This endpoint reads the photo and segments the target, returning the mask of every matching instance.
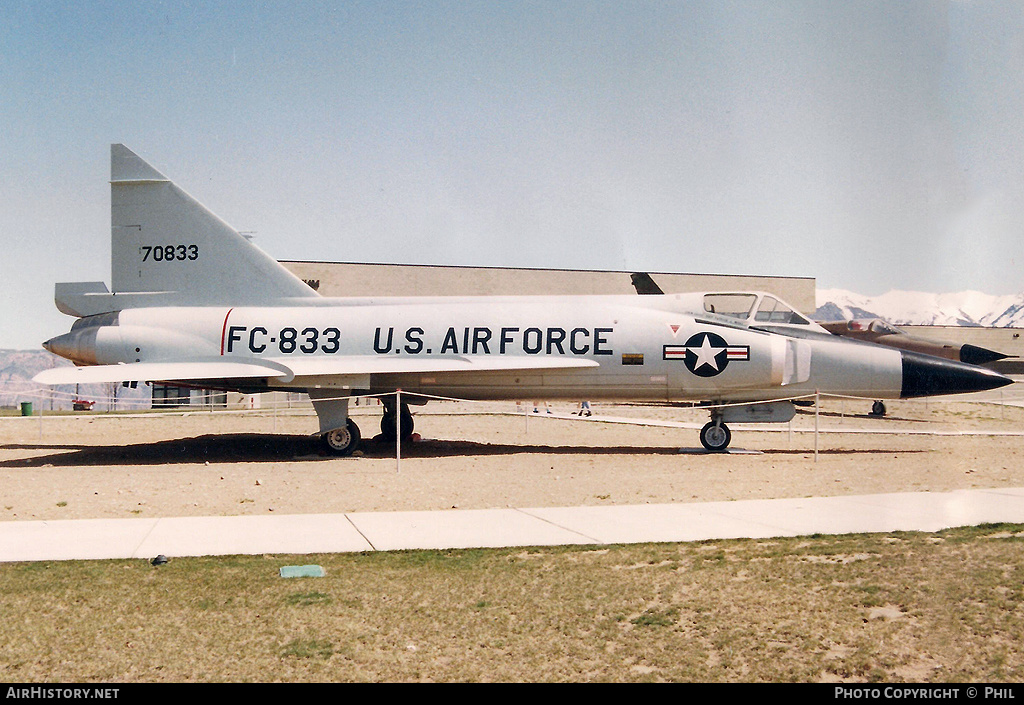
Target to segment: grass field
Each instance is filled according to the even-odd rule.
[[[997,525],[941,532],[624,546],[176,559],[157,568],[144,561],[53,562],[0,565],[0,677],[7,682],[292,681],[815,681],[1012,682],[1024,679],[1024,526]],[[279,578],[282,565],[322,564],[326,578]]]

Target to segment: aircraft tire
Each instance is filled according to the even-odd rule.
[[[361,437],[359,429],[355,422],[351,418],[348,419],[345,427],[331,430],[321,436],[322,441],[325,448],[329,454],[339,456],[349,456],[355,451],[359,444]]]
[[[395,416],[393,412],[386,411],[381,419],[381,433],[386,441],[394,441],[396,432],[395,423]],[[402,440],[406,441],[412,436],[414,428],[414,418],[408,407],[403,404],[401,412],[401,424]]]
[[[886,409],[885,404],[881,401],[875,401],[872,406],[871,415],[880,417],[886,415]]]
[[[700,436],[701,443],[707,451],[718,452],[726,450],[731,441],[731,432],[727,426],[723,423],[717,424],[712,421],[707,424],[701,429]]]

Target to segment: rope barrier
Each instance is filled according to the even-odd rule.
[[[93,406],[105,402],[110,409],[106,412],[93,410],[79,418],[93,418],[106,415],[122,415],[126,411],[145,411],[146,415],[179,415],[196,413],[196,405],[192,404],[194,396],[186,396],[162,398],[164,402],[179,402],[182,406],[163,408],[153,405],[153,400],[112,396],[106,397],[101,396],[93,402]],[[469,404],[493,404],[501,400],[467,399],[449,396],[404,392],[397,388],[394,392],[352,396],[347,394],[325,397],[318,397],[317,401],[354,401],[375,399],[380,404],[385,398],[395,397],[395,440],[396,475],[401,472],[401,410],[403,398]],[[813,452],[814,462],[818,462],[819,446],[819,418],[822,402],[828,400],[845,400],[874,401],[869,397],[817,392],[781,398],[747,402],[695,402],[684,408],[694,411],[720,410],[734,407],[814,400]],[[260,404],[240,409],[215,409],[213,404],[200,403],[202,410],[208,409],[210,413],[255,413],[269,409],[274,415],[274,429],[276,434],[278,408],[285,403],[290,410],[295,408],[292,393],[305,397],[305,393],[276,391],[260,393]],[[18,397],[51,402],[58,400],[73,401],[84,396],[45,388],[34,388],[7,393]],[[958,398],[897,400],[902,404],[935,403],[961,403],[1006,404],[1001,390],[998,399],[966,399]],[[286,399],[282,402],[272,399],[265,405],[263,394],[286,394]],[[36,414],[39,420],[39,440],[43,438],[43,410],[41,405]],[[307,404],[312,405],[308,398],[299,402],[299,411],[308,412]],[[523,404],[523,414],[528,431],[528,404]],[[793,427],[791,420],[788,425],[791,443]],[[253,399],[258,395],[243,395],[243,399]],[[600,421],[600,417],[591,416],[587,420]],[[629,423],[629,419],[620,419],[617,423]],[[119,411],[115,408],[119,402],[123,405]],[[125,403],[136,408],[124,409]],[[1009,434],[995,430],[995,434]],[[912,432],[903,428],[904,433]],[[565,418],[559,415],[552,418]]]
[[[94,406],[126,405],[138,409],[150,409],[155,412],[164,404],[179,404],[183,406],[218,407],[223,403],[209,401],[190,395],[171,397],[161,397],[156,400],[150,398],[113,395],[109,396],[77,394],[39,387],[28,389],[9,390],[0,386],[0,397],[13,397],[15,408],[22,399],[45,402],[72,402],[79,399],[91,401]],[[838,400],[875,401],[877,398],[835,393],[811,393],[754,401],[693,402],[686,406],[687,402],[681,402],[678,408],[691,408],[696,410],[769,404],[790,401],[814,400],[817,396],[824,400]],[[394,391],[362,395],[340,394],[319,399],[325,401],[384,399],[400,394],[406,398],[474,404],[491,404],[503,400],[483,399],[472,399],[432,394]],[[965,403],[990,404],[1024,403],[1024,395],[1007,397],[1000,390],[998,399],[974,399],[951,397],[902,399],[884,400],[906,404]],[[281,403],[270,400],[261,400],[260,406],[249,410],[270,409]],[[304,392],[272,391],[257,394],[300,394],[305,397]],[[608,403],[619,403],[626,400],[607,399]],[[652,400],[652,404],[675,403],[668,400],[661,402]],[[290,399],[282,403],[291,406],[297,401]],[[296,402],[304,405],[308,400]],[[242,395],[244,398],[258,395]],[[172,412],[178,409],[167,409]]]

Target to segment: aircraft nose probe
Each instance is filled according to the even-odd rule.
[[[901,354],[902,360],[902,379],[901,398],[909,398],[986,391],[999,388],[1014,383],[1012,379],[992,370],[974,365],[903,350]]]

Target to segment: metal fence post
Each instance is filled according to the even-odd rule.
[[[396,474],[400,474],[401,444],[401,437],[402,433],[401,426],[401,390],[397,388],[396,393],[395,413],[396,433]]]

